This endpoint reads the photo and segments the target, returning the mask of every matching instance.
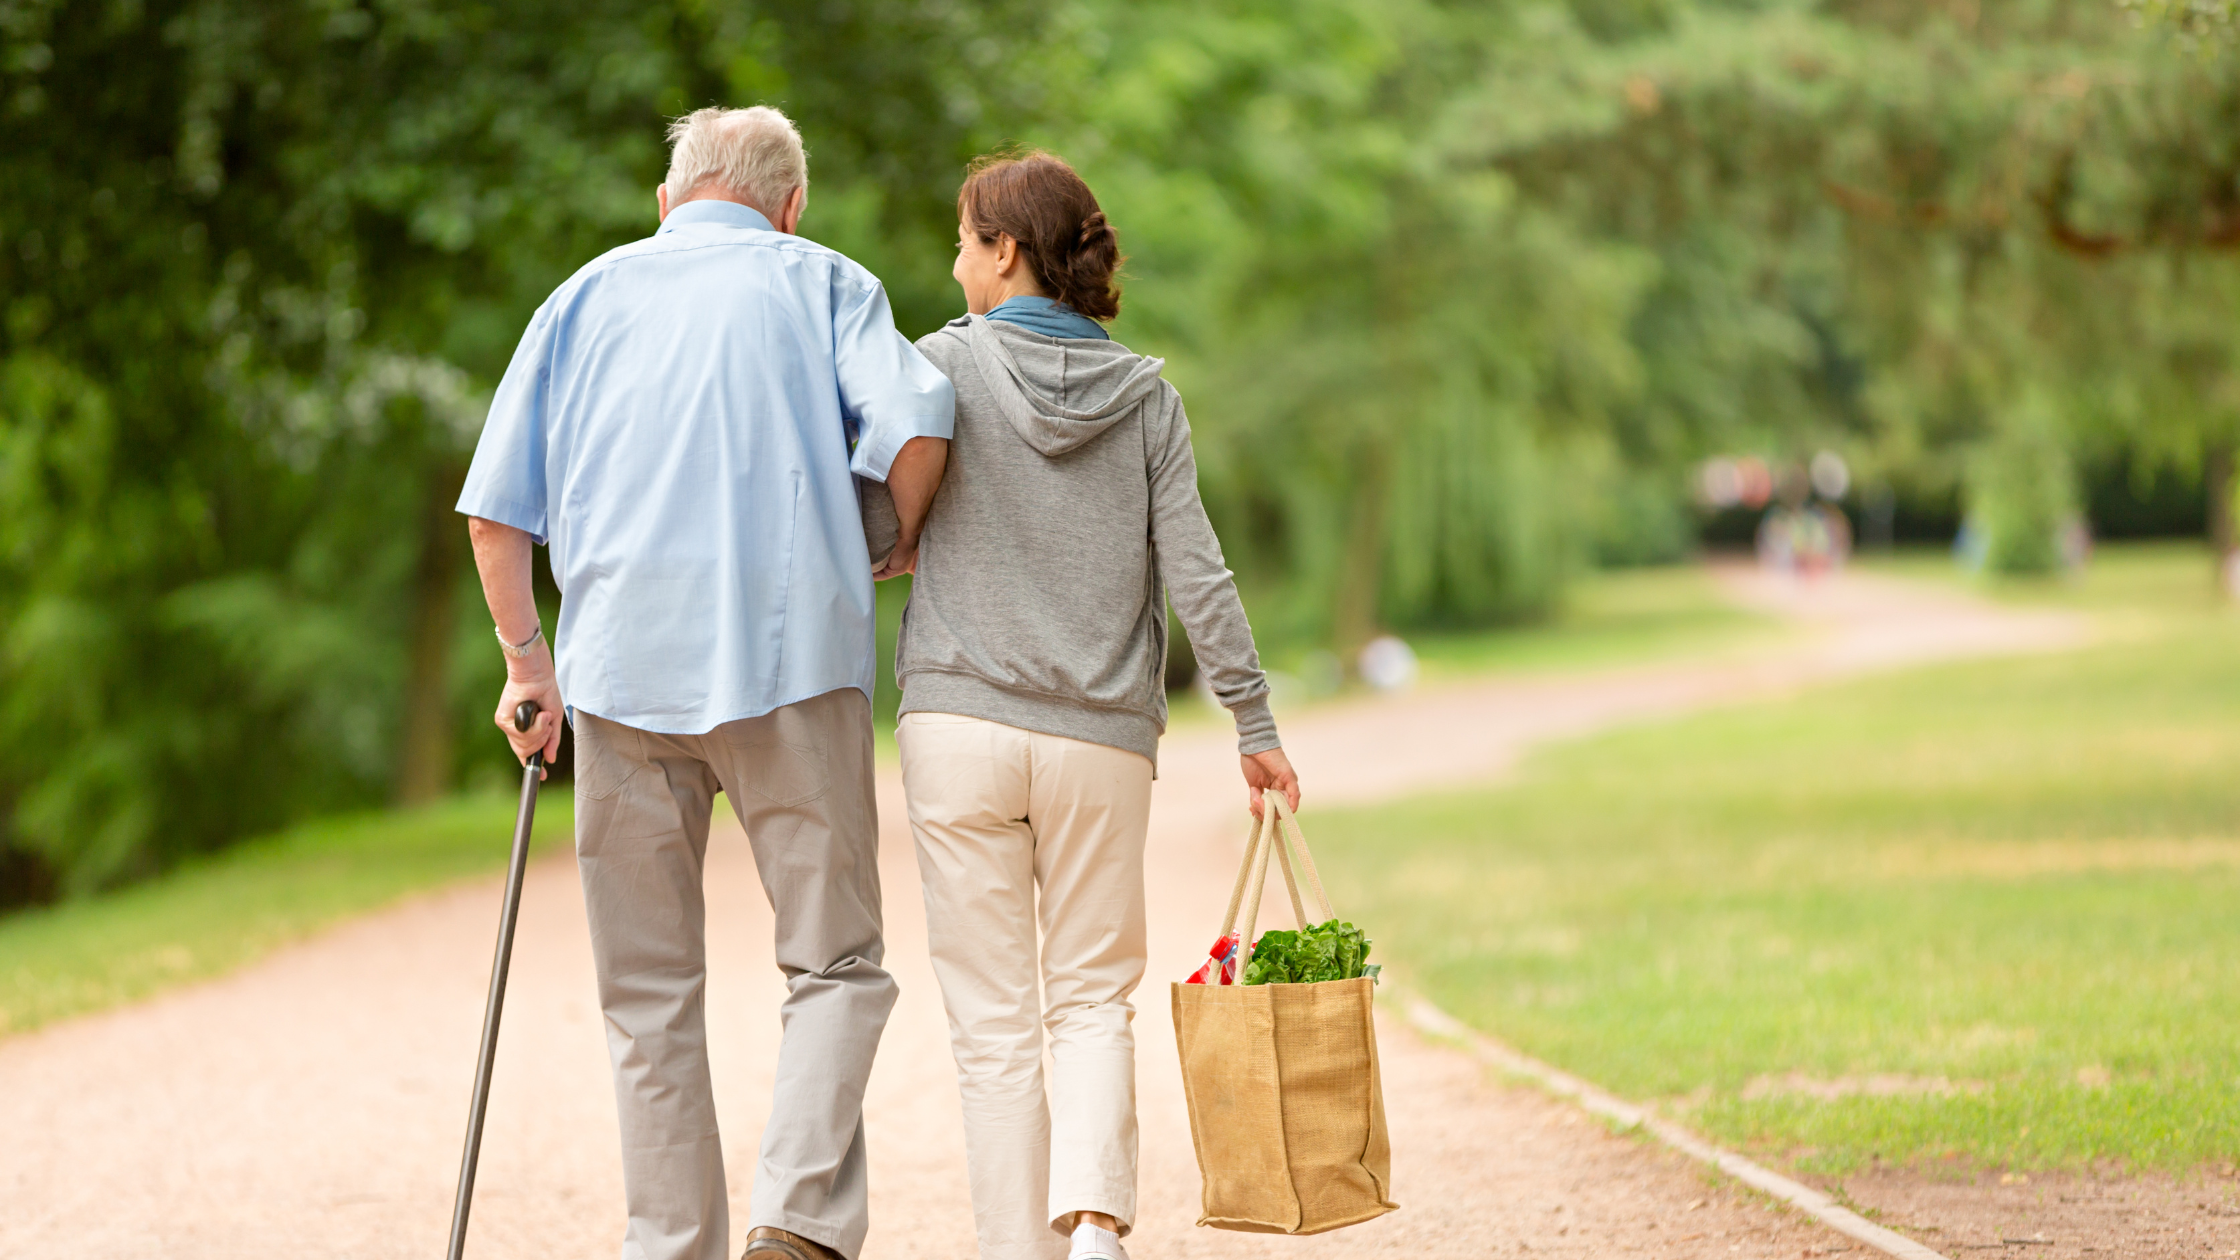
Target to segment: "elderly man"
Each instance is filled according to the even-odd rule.
[[[790,1260],[856,1256],[868,1230],[863,1091],[897,987],[883,968],[869,698],[874,676],[874,584],[853,476],[887,482],[901,523],[892,566],[906,567],[944,464],[953,418],[952,386],[896,330],[881,284],[848,258],[794,236],[807,193],[801,137],[782,113],[760,108],[698,111],[675,122],[657,233],[586,264],[536,311],[495,397],[460,502],[510,674],[496,713],[519,755],[557,752],[563,697],[576,734],[577,849],[615,1078],[628,1208],[624,1260],[726,1260],[728,1200],[705,1046],[703,864],[714,793],[726,795],[745,830],[776,920],[776,958],[789,984],[774,1096],[754,1179],[748,1257]],[[563,602],[549,651],[531,589],[531,543],[547,543]],[[523,699],[544,710],[528,734],[513,733],[509,716]]]

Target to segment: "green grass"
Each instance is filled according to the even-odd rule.
[[[2104,544],[2097,558],[2078,572],[2029,577],[1993,575],[1967,571],[1956,563],[1947,547],[1912,546],[1860,556],[1852,563],[1864,572],[1951,585],[2005,603],[2079,608],[2132,621],[2144,619],[2159,621],[2213,610],[2217,571],[2207,548],[2197,539]]]
[[[1745,650],[1790,632],[1775,619],[1737,608],[1722,595],[1710,574],[1697,564],[1609,571],[1585,575],[1571,588],[1555,615],[1544,622],[1489,631],[1411,636],[1427,683],[1492,672],[1583,668]]]
[[[467,876],[503,869],[510,845],[517,797],[488,795],[455,799],[426,809],[322,820],[240,846],[121,893],[0,917],[0,1034],[23,1032],[48,1022],[137,1000],[178,984],[223,974],[349,916],[380,907],[408,893]],[[540,848],[572,832],[572,794],[563,786],[540,797],[535,837]]]
[[[2180,1169],[2240,1155],[2240,754],[2240,619],[2215,604],[2197,547],[2107,551],[2084,579],[2001,593],[2088,609],[2120,632],[2073,654],[1936,667],[1596,737],[1537,753],[1512,787],[1313,818],[1318,851],[1384,960],[1459,1017],[1628,1096],[1660,1101],[1719,1138],[1821,1172],[1882,1160],[1935,1167],[2132,1165]]]
[[[1735,607],[1704,567],[1692,564],[1593,572],[1578,577],[1552,615],[1538,622],[1467,631],[1413,632],[1405,636],[1419,658],[1421,686],[1430,687],[1491,675],[1586,669],[1645,663],[1686,656],[1715,657],[1752,650],[1797,632],[1774,617]],[[1339,662],[1325,651],[1263,642],[1278,716],[1360,687],[1341,688]],[[1170,731],[1228,724],[1228,715],[1194,690],[1170,694]]]

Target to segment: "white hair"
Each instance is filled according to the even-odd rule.
[[[703,108],[673,120],[667,132],[673,149],[665,183],[672,206],[711,183],[746,201],[773,219],[782,212],[792,192],[807,185],[806,155],[799,131],[783,112],[765,105],[739,109]]]

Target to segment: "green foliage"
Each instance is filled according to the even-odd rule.
[[[1449,146],[1459,106],[1506,34],[1498,8],[1319,0],[1300,4],[1137,5],[1111,11],[1112,41],[1096,77],[1106,88],[1086,126],[1053,131],[1101,190],[1136,259],[1122,335],[1166,353],[1193,409],[1205,486],[1228,548],[1255,583],[1257,617],[1279,636],[1356,644],[1382,624],[1481,623],[1545,610],[1587,547],[1582,501],[1570,491],[1605,451],[1608,411],[1635,383],[1624,320],[1647,274],[1639,252],[1584,241],[1560,218],[1517,203],[1510,182]]]
[[[982,84],[963,52],[1031,36],[1034,24],[1003,5],[940,11],[888,2],[789,20],[729,6],[347,4],[211,1],[122,6],[0,3],[0,386],[0,846],[39,855],[69,894],[109,887],[298,816],[376,802],[400,790],[413,707],[436,710],[435,728],[474,732],[454,757],[438,748],[437,786],[505,758],[482,724],[501,674],[482,627],[459,520],[448,513],[489,392],[535,304],[582,262],[651,228],[664,116],[709,100],[778,98],[810,134],[823,220],[876,262],[875,241],[923,259],[891,272],[903,320],[922,330],[946,315],[947,181],[990,136],[971,120],[1015,108],[1010,81]]]
[[[1383,628],[1425,634],[1549,616],[1585,565],[1669,560],[1688,547],[1687,469],[1709,452],[1845,450],[1861,477],[1923,499],[1960,493],[2029,568],[2078,466],[2116,459],[2213,470],[2239,437],[2240,59],[2199,55],[2112,4],[2022,0],[1730,4],[1717,0],[1286,0],[753,4],[178,0],[122,7],[0,0],[0,619],[0,851],[38,853],[73,894],[107,887],[305,814],[428,794],[503,761],[482,723],[497,676],[451,502],[486,399],[534,305],[581,263],[650,229],[663,118],[707,102],[782,104],[804,125],[814,176],[805,230],[879,271],[912,335],[957,312],[948,266],[955,181],[969,156],[1009,141],[1051,144],[1090,176],[1132,255],[1122,338],[1168,361],[1191,406],[1207,500],[1267,640],[1347,650]]]
[[[2229,769],[2240,752],[2233,612],[2214,600],[2196,547],[2105,548],[2075,582],[2010,581],[1992,589],[2031,606],[2058,601],[2105,618],[2109,633],[2079,652],[1944,666],[1596,736],[1534,754],[1507,788],[1316,816],[1317,858],[1363,916],[1381,924],[1384,955],[1457,1016],[1628,1097],[1653,1100],[1728,1143],[1821,1170],[1960,1158],[1960,1167],[2145,1165],[2179,1170],[2227,1160],[2239,1115],[2240,1019],[2222,995],[2240,978],[2240,932],[2224,908],[2240,890],[2240,797]]]
[[[2193,39],[2212,41],[2230,41],[2240,29],[2240,0],[2119,0],[2121,6],[2138,16],[2142,21],[2165,24]]]
[[[2055,571],[2062,562],[2060,534],[2076,520],[2076,493],[2074,473],[2059,434],[2054,432],[2041,395],[2027,395],[2000,427],[1999,433],[1971,461],[1970,486],[1975,525],[1983,531],[1984,567],[1994,573],[2037,574]]]
[[[2073,495],[2064,466],[2123,450],[2190,468],[2240,427],[2240,348],[2230,320],[2240,228],[2227,192],[2240,165],[2240,62],[2187,57],[2114,7],[2005,0],[1951,13],[1932,5],[1375,5],[1328,0],[1303,7],[1244,3],[1096,8],[1082,77],[1101,90],[1069,100],[1039,135],[1079,159],[1129,235],[1136,283],[1122,333],[1169,355],[1194,409],[1207,494],[1264,626],[1278,638],[1351,644],[1378,625],[1417,629],[1543,615],[1581,562],[1666,559],[1685,550],[1684,468],[1706,452],[1845,450],[1865,485],[1897,484],[1910,498],[1962,494],[1993,518]],[[2002,442],[2016,399],[2028,393],[2043,442]],[[1984,449],[2027,461],[2012,476],[1969,466]]]
[[[1523,203],[1561,206],[1590,238],[1631,241],[1655,253],[1657,279],[1631,317],[1644,388],[1618,419],[1628,449],[1670,456],[1721,446],[1785,455],[1825,445],[1848,451],[1862,478],[1934,493],[1959,483],[1967,454],[2001,430],[2015,399],[2033,391],[2051,440],[2074,456],[2130,447],[2191,467],[2240,420],[2231,297],[2236,272],[2229,186],[2240,157],[2240,64],[2178,55],[2158,31],[2138,31],[2113,7],[2009,0],[1951,12],[1929,5],[1674,6],[1621,40],[1555,20],[1488,79],[1471,143],[1516,183]]]
[[[1334,919],[1299,930],[1272,929],[1262,933],[1255,945],[1244,976],[1243,984],[1308,983],[1359,978],[1370,973],[1364,968],[1372,941],[1354,925]]]

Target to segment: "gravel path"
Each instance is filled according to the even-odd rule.
[[[435,1257],[443,1247],[497,900],[494,879],[441,890],[353,922],[235,975],[136,1006],[0,1042],[0,1257],[87,1260],[109,1257]],[[1150,844],[1152,962],[1137,1024],[1144,1160],[1141,1223],[1129,1246],[1136,1257],[1597,1255],[1794,1256],[1849,1251],[1849,1240],[1710,1183],[1695,1166],[1532,1091],[1501,1086],[1460,1055],[1419,1041],[1397,1018],[1380,1024],[1399,1213],[1313,1240],[1196,1230],[1197,1190],[1164,987],[1193,969],[1214,932],[1245,833],[1230,741],[1210,730],[1168,740]],[[1534,742],[1941,656],[2065,646],[2081,634],[2073,620],[2000,611],[1914,586],[1859,577],[1795,588],[1737,571],[1722,575],[1740,599],[1800,619],[1811,632],[1746,657],[1514,679],[1310,710],[1284,723],[1312,808],[1495,778]],[[469,1253],[478,1257],[612,1256],[622,1227],[614,1117],[575,868],[562,857],[535,864],[527,884]],[[904,990],[883,1044],[869,1100],[875,1216],[866,1260],[973,1254],[954,1087],[895,773],[880,782],[890,959]],[[708,1005],[721,1120],[735,1182],[734,1231],[743,1238],[743,1187],[771,1082],[780,984],[769,957],[770,921],[736,826],[721,809],[707,871],[711,965]]]

